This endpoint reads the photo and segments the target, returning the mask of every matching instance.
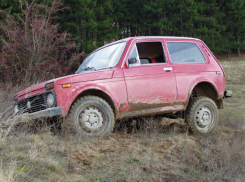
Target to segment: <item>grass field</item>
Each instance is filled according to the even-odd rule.
[[[245,64],[245,60],[234,59],[230,58],[230,60],[222,60],[220,62],[226,73],[226,88],[233,91],[233,97],[224,101],[225,108],[219,112],[219,126],[214,132],[207,136],[194,136],[187,134],[182,120],[173,120],[157,117],[149,117],[141,118],[142,128],[136,129],[134,121],[127,125],[117,124],[116,130],[111,136],[102,138],[90,139],[80,139],[68,134],[58,132],[55,136],[49,126],[37,125],[25,125],[21,127],[14,127],[9,131],[7,136],[1,132],[0,147],[0,182],[27,182],[32,181],[39,182],[43,181],[64,182],[85,182],[89,181],[96,182],[119,182],[152,181],[156,182],[171,181],[233,181],[242,182],[245,178],[245,114],[244,110],[245,106],[245,75],[244,70]],[[10,98],[11,94],[5,90],[0,95],[0,109],[1,123],[6,120],[7,115],[2,113],[9,107],[11,102],[5,98]]]

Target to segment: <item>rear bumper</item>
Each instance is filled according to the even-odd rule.
[[[232,96],[232,91],[230,90],[226,90],[224,93],[224,98],[227,98]]]
[[[50,108],[40,111],[33,113],[28,114],[30,113],[28,113],[22,114],[21,117],[37,118],[45,118],[50,117],[57,116],[61,115],[62,111],[62,107],[53,107],[55,108]]]

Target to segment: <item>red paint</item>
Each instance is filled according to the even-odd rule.
[[[62,106],[62,117],[67,114],[75,99],[82,93],[89,90],[100,90],[109,96],[112,100],[117,111],[117,118],[129,116],[143,115],[143,111],[148,114],[153,114],[161,112],[165,112],[184,110],[188,101],[190,93],[198,83],[207,82],[211,84],[216,90],[219,96],[223,98],[224,94],[225,84],[224,73],[217,60],[203,42],[197,39],[177,37],[133,37],[118,41],[116,42],[126,41],[127,43],[126,47],[117,66],[113,68],[104,70],[78,74],[71,75],[55,79],[42,83],[36,85],[19,92],[19,101],[27,97],[46,92],[45,88],[45,84],[52,82],[54,82],[54,90],[56,94],[57,106]],[[145,41],[158,41],[162,42],[167,62],[163,64],[151,64],[128,67],[126,59],[127,60],[132,49],[136,42],[143,42]],[[176,41],[193,42],[197,44],[205,56],[206,62],[204,63],[190,63],[176,64],[171,62],[166,43],[168,41]],[[62,88],[62,84],[70,84],[71,88]],[[150,62],[156,63],[156,61],[153,57]],[[164,68],[170,68],[173,70],[164,70]],[[221,72],[220,76],[216,72]]]
[[[122,105],[120,108],[120,111],[123,112],[127,111],[128,109],[129,111],[129,105],[128,104],[124,104],[126,105]]]

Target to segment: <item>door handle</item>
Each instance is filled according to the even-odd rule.
[[[172,67],[167,67],[163,69],[164,71],[168,72],[172,71]]]

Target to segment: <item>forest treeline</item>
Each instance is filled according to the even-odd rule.
[[[66,31],[71,35],[71,39],[80,47],[80,51],[90,52],[96,48],[108,42],[130,36],[146,36],[150,35],[169,36],[180,36],[195,37],[204,40],[209,47],[216,53],[226,53],[237,52],[239,56],[241,51],[245,50],[245,1],[243,0],[163,0],[64,0],[62,6],[64,7],[63,11],[60,11],[56,20],[59,25],[59,31]],[[0,4],[0,8],[13,14],[17,15],[21,15],[21,10],[19,0],[1,0]],[[51,4],[52,0],[36,0],[37,3]]]

